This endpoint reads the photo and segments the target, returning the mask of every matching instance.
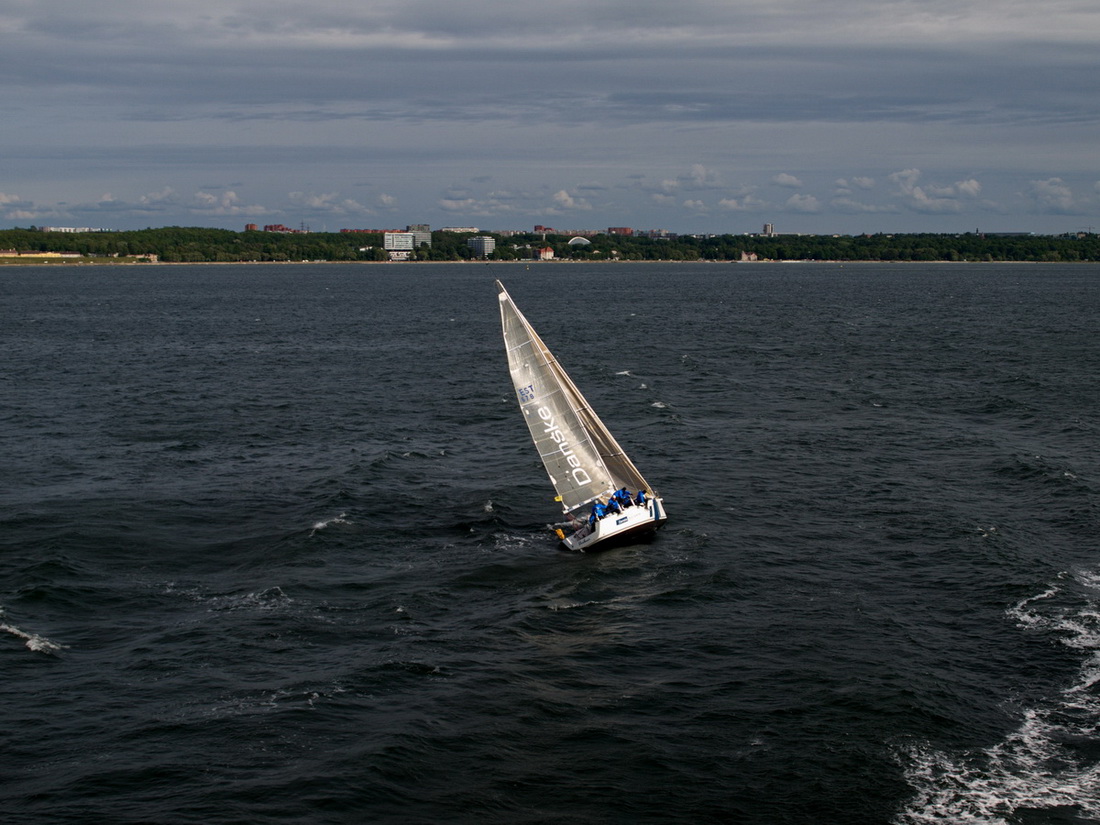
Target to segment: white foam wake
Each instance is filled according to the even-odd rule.
[[[1025,811],[1072,811],[1084,821],[1100,821],[1100,762],[1082,755],[1082,751],[1095,751],[1100,741],[1100,585],[1100,574],[1086,573],[1066,578],[1037,595],[1023,600],[1006,611],[1022,628],[1050,630],[1059,634],[1063,644],[1088,654],[1072,683],[1043,706],[1026,710],[1022,724],[1001,742],[983,751],[952,755],[925,748],[913,748],[906,756],[906,777],[917,793],[895,821],[899,825],[923,823],[981,823],[985,825],[1007,825]],[[1077,585],[1086,598],[1060,599],[1066,582]]]

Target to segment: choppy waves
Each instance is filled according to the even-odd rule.
[[[527,270],[517,267],[186,267],[5,274],[0,330],[8,372],[0,440],[11,484],[0,491],[0,703],[5,712],[4,822],[476,823],[721,822],[860,825],[1098,820],[1100,602],[1096,534],[1100,355],[1093,329],[1100,310],[1096,268],[620,265]],[[562,553],[544,524],[561,516],[509,390],[492,279],[501,276],[582,390],[668,504],[672,518],[654,541],[595,555]]]

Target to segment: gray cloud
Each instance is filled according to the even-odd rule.
[[[1038,211],[1059,214],[1076,214],[1081,210],[1072,189],[1060,178],[1054,177],[1046,180],[1039,180],[1031,181],[1030,194]]]
[[[971,228],[979,214],[1049,232],[1096,203],[1095,141],[1100,112],[1095,92],[1100,9],[1068,0],[1037,5],[1009,0],[976,0],[972,3],[827,0],[809,6],[789,0],[688,0],[676,5],[629,2],[438,0],[320,0],[312,4],[232,0],[161,4],[124,0],[0,1],[5,77],[0,102],[9,118],[0,136],[0,155],[9,161],[0,190],[20,193],[18,202],[0,202],[0,216],[11,224],[39,215],[110,215],[120,225],[195,220],[236,227],[248,215],[363,220],[382,214],[412,222],[498,217],[511,229],[553,214],[592,224],[740,231],[776,211],[801,232]],[[796,191],[770,202],[752,193],[776,183]],[[150,199],[148,192],[166,192],[195,194]],[[193,180],[227,182],[196,190]]]

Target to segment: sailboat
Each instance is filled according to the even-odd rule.
[[[499,279],[497,285],[503,333],[509,367],[522,413],[568,521],[552,528],[566,548],[584,552],[655,531],[667,521],[663,502],[646,481],[510,297]],[[591,506],[595,516],[582,511]]]

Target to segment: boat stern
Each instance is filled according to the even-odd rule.
[[[654,496],[644,507],[635,506],[629,507],[617,514],[610,514],[591,525],[586,525],[570,535],[564,535],[561,529],[556,530],[563,545],[570,550],[584,552],[594,549],[598,546],[602,549],[613,544],[621,544],[653,532],[660,528],[667,519],[662,500]]]

